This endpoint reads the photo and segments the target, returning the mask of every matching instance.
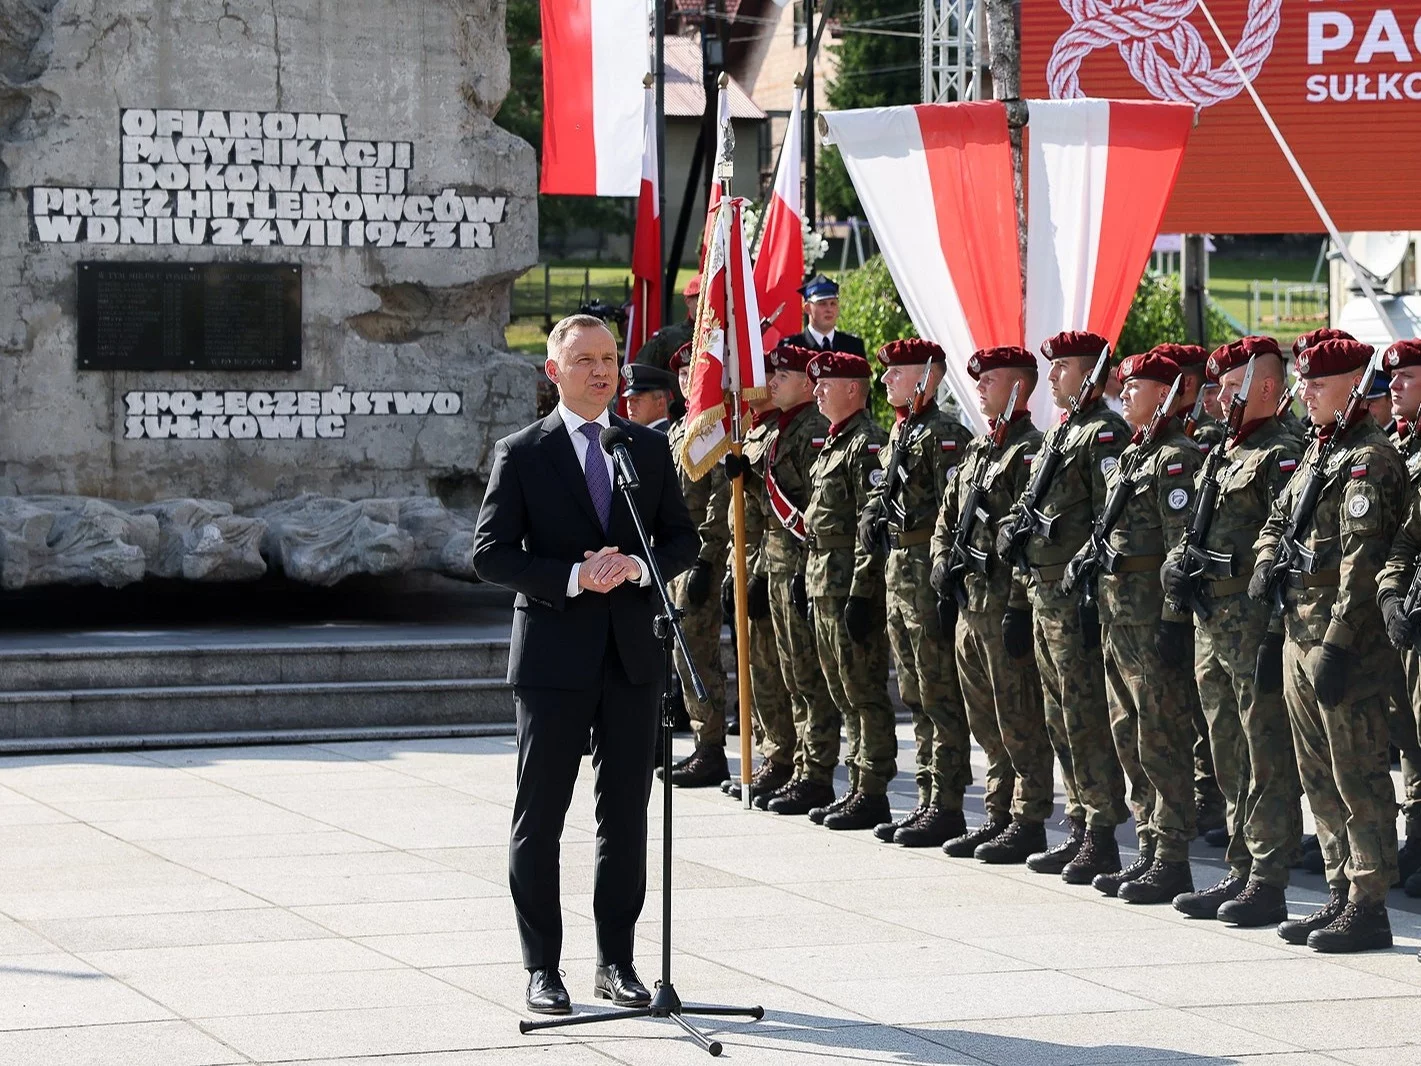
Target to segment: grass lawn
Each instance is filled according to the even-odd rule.
[[[1274,336],[1287,347],[1301,333],[1326,325],[1327,304],[1324,298],[1320,306],[1310,301],[1295,306],[1293,319],[1278,322],[1260,320],[1251,316],[1250,301],[1252,282],[1258,280],[1261,296],[1259,310],[1263,316],[1272,316],[1273,279],[1278,278],[1280,317],[1283,311],[1282,288],[1289,283],[1310,283],[1315,265],[1315,256],[1284,259],[1214,256],[1209,260],[1209,291],[1212,298],[1228,313],[1253,332]],[[1306,312],[1322,312],[1322,319],[1306,318]],[[1324,265],[1319,281],[1326,286],[1328,272]]]

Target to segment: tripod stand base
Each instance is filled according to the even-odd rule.
[[[761,1006],[741,1007],[682,1003],[673,986],[666,984],[659,984],[648,1006],[623,1009],[542,1021],[519,1021],[519,1032],[525,1034],[542,1030],[639,1018],[657,1018],[671,1020],[712,1056],[717,1058],[722,1052],[722,1045],[688,1022],[684,1016],[729,1017],[742,1016],[757,1020],[763,1018],[764,1012]]]

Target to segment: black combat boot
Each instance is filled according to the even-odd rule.
[[[1202,836],[1209,832],[1222,829],[1226,830],[1225,807],[1223,797],[1214,788],[1214,794],[1217,798],[1196,797],[1196,829],[1198,834]]]
[[[1156,859],[1142,875],[1119,886],[1117,894],[1120,899],[1132,904],[1158,904],[1172,901],[1176,896],[1194,889],[1191,866],[1188,861],[1167,861]]]
[[[1118,845],[1114,833],[1114,827],[1102,828],[1091,828],[1075,858],[1065,865],[1061,872],[1061,878],[1069,884],[1089,885],[1098,874],[1120,871],[1121,867]]]
[[[1361,904],[1348,902],[1339,916],[1327,926],[1312,931],[1306,939],[1306,945],[1321,953],[1350,953],[1371,950],[1384,950],[1393,947],[1393,937],[1384,900]]]
[[[1421,816],[1408,816],[1405,821],[1406,841],[1397,851],[1398,874],[1397,887],[1404,886],[1411,876],[1421,870]]]
[[[730,776],[724,745],[706,745],[697,747],[690,759],[678,769],[673,768],[671,779],[673,786],[685,788],[700,788],[718,786]]]
[[[1421,898],[1421,870],[1407,878],[1404,884],[1403,890],[1407,896],[1415,898]]]
[[[1254,880],[1249,880],[1245,888],[1233,899],[1219,906],[1216,917],[1219,921],[1242,928],[1257,928],[1286,921],[1288,914],[1285,894],[1282,888]]]
[[[696,751],[672,763],[673,782],[675,773],[681,770],[696,757]],[[655,770],[656,779],[664,779],[663,767],[659,758]],[[658,739],[661,733],[658,729]]]
[[[752,789],[752,806],[760,810],[768,810],[768,806],[771,801],[783,795],[790,789],[794,787],[800,779],[792,775],[783,785],[773,791],[761,792]]]
[[[1176,896],[1173,902],[1174,908],[1190,918],[1209,919],[1216,918],[1222,905],[1237,898],[1245,889],[1248,880],[1230,873],[1214,885],[1201,891],[1188,892]]]
[[[979,845],[973,852],[973,857],[979,861],[988,864],[1024,864],[1030,855],[1045,849],[1047,841],[1043,822],[1014,818],[1008,827],[993,839]]]
[[[961,810],[951,811],[935,805],[926,808],[924,813],[912,823],[899,828],[892,839],[901,846],[913,848],[941,846],[947,841],[963,834],[966,830],[965,820]]]
[[[1312,915],[1302,919],[1281,921],[1277,930],[1279,937],[1292,944],[1304,945],[1313,931],[1324,928],[1341,915],[1347,903],[1348,887],[1345,882],[1342,886],[1331,888],[1329,901]]]
[[[1140,849],[1137,858],[1129,865],[1117,872],[1097,875],[1091,883],[1096,890],[1109,897],[1116,897],[1122,884],[1140,877],[1149,870],[1154,860],[1154,844],[1152,838],[1143,838],[1140,842]]]
[[[1303,837],[1293,868],[1300,869],[1309,873],[1321,875],[1325,873],[1325,864],[1318,839],[1314,834]]]
[[[951,857],[963,858],[972,857],[977,847],[1003,834],[1011,823],[1007,817],[990,818],[975,830],[967,831],[954,838],[945,841],[942,847],[943,852]]]
[[[793,771],[792,766],[775,763],[765,758],[752,776],[750,785],[752,800],[766,794],[775,792],[791,779]],[[722,783],[722,791],[736,800],[741,799],[741,783],[738,779]]]
[[[793,782],[768,802],[767,809],[773,813],[783,815],[805,815],[815,808],[833,801],[833,790],[831,785],[800,779]]]
[[[826,815],[822,823],[824,827],[833,830],[859,830],[870,829],[891,818],[891,810],[886,794],[868,794],[861,791],[853,794],[848,803],[840,810]]]
[[[1206,831],[1201,834],[1206,844],[1212,847],[1226,847],[1231,838],[1231,834],[1227,827],[1216,827]]]
[[[1026,864],[1032,871],[1044,874],[1060,874],[1068,863],[1074,860],[1083,845],[1086,833],[1084,819],[1069,818],[1069,835],[1065,841],[1028,857]]]
[[[836,813],[844,808],[850,801],[855,793],[854,789],[850,788],[841,796],[835,799],[831,787],[826,801],[818,803],[807,812],[809,820],[814,824],[821,825],[829,814]]]
[[[898,819],[882,823],[874,827],[874,835],[879,840],[888,843],[893,842],[896,833],[899,829],[912,824],[929,810],[928,804],[922,804],[915,808]]]

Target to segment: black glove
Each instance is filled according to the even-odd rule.
[[[878,539],[880,523],[884,521],[882,500],[874,499],[867,504],[859,519],[857,530],[859,544],[863,550],[871,555],[878,551]]]
[[[850,596],[845,604],[843,618],[846,629],[854,642],[861,645],[866,643],[872,631],[873,604],[869,597],[857,596]]]
[[[1335,707],[1341,703],[1346,693],[1346,687],[1350,658],[1347,650],[1339,646],[1323,641],[1313,678],[1314,691],[1320,703],[1325,707]]]
[[[1009,657],[1013,659],[1020,659],[1029,654],[1032,648],[1032,616],[1028,609],[1012,607],[1007,607],[1002,620],[1003,645]]]
[[[1402,650],[1410,649],[1415,639],[1414,627],[1403,611],[1400,597],[1392,593],[1380,601],[1380,605],[1388,638],[1395,649]]]
[[[728,571],[723,579],[721,586],[720,599],[723,615],[727,619],[733,619],[735,614],[734,607],[734,574]]]
[[[744,475],[750,468],[750,462],[742,456],[738,456],[729,452],[724,456],[724,467],[727,478],[733,480]]]
[[[1253,571],[1247,590],[1247,595],[1251,600],[1261,603],[1265,601],[1267,594],[1267,589],[1271,567],[1271,562],[1260,561]]]
[[[1186,609],[1189,605],[1189,583],[1181,561],[1172,558],[1166,560],[1160,570],[1161,586],[1169,603]]]
[[[995,549],[997,557],[1004,561],[1008,558],[1012,541],[1010,524],[1005,524],[998,531],[995,541]]]
[[[948,564],[945,558],[937,561],[933,566],[930,576],[930,587],[941,597],[947,593]]]
[[[693,607],[700,607],[706,604],[709,599],[712,582],[712,566],[708,561],[698,559],[689,573],[685,588],[687,603]]]
[[[798,572],[792,579],[790,596],[792,605],[801,618],[807,620],[810,614],[810,604],[807,594],[804,575]]]
[[[1088,604],[1082,601],[1077,608],[1078,621],[1081,631],[1082,647],[1089,652],[1100,647],[1100,626],[1098,608],[1094,601]]]
[[[958,614],[958,604],[952,595],[939,596],[936,601],[936,611],[942,636],[950,637],[954,633]]]
[[[1078,553],[1067,562],[1064,573],[1059,586],[1059,593],[1064,596],[1069,596],[1078,589],[1082,571],[1086,563],[1086,556]]]
[[[749,578],[747,588],[747,600],[746,605],[747,617],[752,620],[760,620],[769,616],[770,610],[769,590],[767,578],[763,575],[755,574]]]
[[[1280,633],[1269,632],[1264,637],[1257,654],[1254,678],[1255,685],[1261,693],[1276,693],[1282,690],[1282,658],[1283,638]]]
[[[1166,665],[1173,667],[1184,667],[1192,664],[1194,657],[1194,632],[1191,624],[1162,619],[1157,625],[1155,637],[1156,650]]]

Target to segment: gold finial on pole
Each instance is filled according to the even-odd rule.
[[[729,74],[723,71],[718,76],[717,84],[719,88],[723,90],[729,87]]]
[[[655,77],[652,72],[648,71],[644,76],[643,81],[644,88],[650,88],[654,85]]]

